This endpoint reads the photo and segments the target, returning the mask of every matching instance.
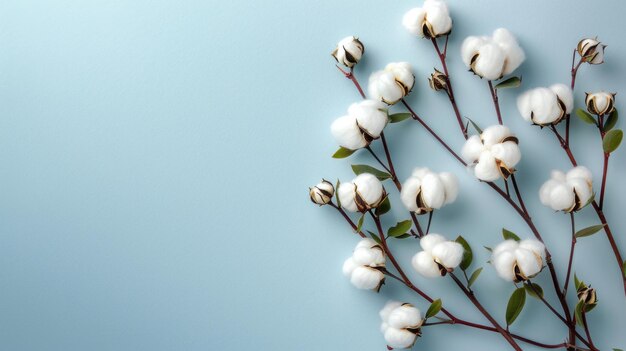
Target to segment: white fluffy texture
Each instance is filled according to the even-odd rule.
[[[339,145],[347,149],[356,150],[369,145],[365,135],[366,134],[375,139],[379,137],[388,122],[388,113],[386,105],[381,102],[370,100],[365,100],[352,104],[348,109],[348,114],[337,119],[331,124],[331,133]]]
[[[424,37],[426,36],[423,31],[424,23],[432,31],[431,35],[436,37],[447,34],[452,30],[452,20],[449,14],[447,4],[441,0],[426,0],[421,8],[414,8],[408,11],[403,17],[402,22],[404,26],[410,33]]]
[[[415,80],[413,72],[409,63],[405,62],[389,63],[384,70],[372,73],[369,79],[369,94],[372,99],[391,105],[396,103],[410,92],[414,85]]]
[[[420,239],[420,245],[423,250],[415,255],[412,260],[412,265],[417,272],[426,277],[437,277],[441,276],[439,265],[449,269],[455,269],[462,261],[464,250],[461,244],[448,240],[444,236],[435,233],[431,233]]]
[[[321,181],[323,182],[318,183],[315,187],[311,189],[310,193],[312,201],[320,205],[329,203],[335,191],[334,187],[331,182],[325,181]]]
[[[586,100],[587,108],[590,113],[602,115],[611,112],[613,101],[614,103],[614,95],[608,92],[600,91],[602,92],[590,93],[586,94]]]
[[[543,244],[537,240],[532,239],[529,239],[518,242],[511,240],[507,240],[501,243],[494,248],[492,254],[491,261],[499,276],[505,280],[512,281],[515,279],[515,272],[514,268],[516,264],[520,271],[525,277],[530,278],[536,275],[541,271],[543,263],[543,258],[545,254],[545,248]]]
[[[517,100],[517,106],[520,113],[525,120],[540,125],[544,125],[553,124],[561,120],[564,115],[571,113],[573,106],[573,95],[571,89],[563,84],[555,84],[546,89],[542,87],[529,90],[520,95]],[[562,109],[558,102],[559,100],[563,103],[565,110]]]
[[[474,165],[474,173],[477,178],[484,181],[494,181],[500,178],[501,174],[498,165],[498,161],[509,169],[513,169],[521,159],[521,153],[519,147],[516,142],[510,140],[503,142],[504,138],[513,137],[513,135],[507,127],[499,125],[487,127],[480,136],[474,135],[468,138],[462,149],[462,156],[468,163]]]
[[[426,168],[415,168],[411,177],[404,182],[401,192],[401,199],[406,208],[410,211],[419,213],[422,209],[417,206],[417,196],[421,196],[426,206],[432,209],[438,209],[447,204],[453,203],[456,199],[458,192],[458,181],[455,175],[447,172],[439,173],[435,173]]]
[[[590,201],[593,196],[592,179],[592,174],[585,166],[577,166],[566,173],[556,170],[552,171],[550,179],[543,184],[539,191],[539,195],[541,203],[557,211],[564,211],[568,212],[579,209],[575,202],[576,194],[582,206]]]
[[[390,300],[380,312],[381,321],[381,331],[384,335],[387,345],[393,348],[409,348],[414,344],[417,337],[415,333],[407,329],[417,329],[422,325],[423,321],[419,309],[409,304],[405,304]]]
[[[491,37],[485,36],[471,36],[465,39],[461,48],[461,53],[462,59],[466,66],[479,76],[491,80],[498,79],[505,75],[511,74],[514,70],[518,68],[525,59],[525,54],[512,33],[502,27],[495,30]],[[475,57],[474,62],[471,61]]]
[[[369,238],[365,238],[358,243],[351,257],[346,260],[343,265],[343,274],[349,278],[351,283],[356,287],[360,289],[373,290],[377,289],[384,278],[384,274],[376,268],[385,266],[385,257],[381,248],[376,242]]]
[[[364,173],[359,175],[350,182],[342,183],[339,186],[337,190],[337,194],[342,207],[351,212],[357,212],[358,208],[355,199],[357,192],[366,203],[372,207],[375,207],[382,199],[384,195],[384,189],[381,182],[373,175],[368,173]]]
[[[364,48],[362,44],[356,37],[352,36],[348,36],[341,40],[337,45],[337,47],[333,54],[337,61],[342,64],[348,67],[353,67],[361,58],[364,52]],[[346,52],[350,54],[354,60],[353,62],[347,58]]]

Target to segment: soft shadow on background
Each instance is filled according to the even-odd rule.
[[[11,350],[385,350],[377,312],[389,298],[411,302],[424,309],[428,306],[393,281],[378,294],[355,290],[340,272],[357,239],[331,208],[315,208],[308,200],[307,189],[321,178],[350,180],[350,164],[372,161],[362,152],[345,161],[329,158],[336,146],[329,133],[329,124],[359,98],[351,83],[338,74],[330,54],[335,43],[346,35],[358,35],[366,45],[366,56],[355,72],[361,81],[390,61],[409,61],[414,65],[418,82],[408,101],[458,150],[463,144],[446,98],[428,89],[426,77],[438,63],[429,42],[412,37],[400,26],[403,13],[422,2],[346,1],[162,1],[4,1],[0,3],[0,349]],[[608,44],[605,65],[581,68],[576,93],[577,107],[583,103],[583,92],[604,89],[618,92],[618,109],[624,105],[626,44],[623,2],[605,1],[590,7],[587,1],[450,1],[454,25],[448,55],[461,112],[484,126],[496,122],[486,83],[468,73],[460,61],[459,46],[464,36],[490,33],[502,25],[515,32],[528,57],[517,73],[524,75],[523,89],[568,81],[572,50],[581,37],[596,36]],[[436,214],[433,230],[452,237],[462,233],[474,246],[477,264],[486,262],[489,254],[480,248],[498,243],[503,225],[525,237],[531,233],[507,206],[456,164],[417,124],[390,125],[386,134],[402,179],[417,165],[455,172],[462,182],[459,201]],[[501,92],[504,119],[520,137],[523,155],[519,175],[528,206],[552,250],[562,275],[568,248],[568,218],[541,206],[535,193],[552,168],[567,169],[569,164],[551,135],[523,122],[513,103],[520,89]],[[626,347],[623,327],[626,304],[619,286],[619,273],[603,233],[581,241],[575,260],[576,273],[599,290],[600,304],[588,317],[599,348]],[[463,349],[504,350],[507,346],[497,335],[453,326],[428,328],[414,349]],[[462,318],[484,322],[448,280],[424,280],[407,267],[411,256],[419,249],[416,241],[393,243],[412,278]],[[560,343],[567,332],[536,300],[530,300],[512,330],[548,342]],[[615,230],[622,251],[626,251],[625,220],[622,207],[626,192],[620,181],[626,170],[624,149],[612,156],[606,214]],[[495,317],[503,321],[506,301],[512,289],[486,265],[475,291]],[[601,159],[596,131],[576,120],[573,124],[574,150],[599,180]],[[597,223],[595,214],[587,209],[577,216],[580,227]],[[405,219],[395,192],[389,185],[398,219]],[[546,271],[537,280],[549,291],[549,278]]]

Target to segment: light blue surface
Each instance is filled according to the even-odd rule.
[[[408,101],[458,150],[462,143],[448,101],[428,89],[426,77],[437,63],[429,42],[411,37],[400,24],[403,13],[420,2],[368,1],[155,1],[53,0],[47,1],[3,1],[0,8],[0,350],[385,350],[377,313],[388,298],[410,301],[425,310],[426,304],[392,281],[378,295],[354,289],[341,274],[341,265],[357,241],[332,208],[317,209],[308,201],[307,188],[322,178],[350,180],[350,162],[371,162],[363,152],[340,162],[329,157],[335,148],[328,125],[359,97],[349,82],[339,75],[329,54],[337,40],[352,34],[359,35],[367,47],[366,56],[355,72],[361,80],[390,61],[406,60],[414,63],[418,82]],[[576,98],[579,107],[585,90],[605,89],[619,92],[617,106],[622,108],[626,67],[624,3],[611,0],[590,7],[587,1],[456,1],[451,1],[454,23],[449,52],[451,70],[462,112],[484,126],[496,120],[485,83],[465,71],[457,53],[463,37],[505,26],[516,33],[529,58],[518,72],[524,76],[524,88],[568,81],[572,50],[580,37],[597,35],[608,44],[606,65],[581,68]],[[414,123],[389,126],[387,133],[399,173],[405,178],[416,165],[455,172],[461,179],[459,201],[436,215],[433,230],[453,237],[462,233],[474,245],[478,263],[488,259],[481,245],[496,245],[502,225],[528,237],[530,232],[503,201],[471,178]],[[562,275],[568,247],[567,217],[541,207],[535,192],[553,167],[564,169],[569,165],[550,134],[523,123],[514,106],[515,90],[501,93],[505,121],[520,136],[523,155],[519,175],[529,206],[554,255]],[[624,328],[626,303],[620,290],[616,265],[603,234],[581,240],[575,270],[598,289],[602,304],[588,317],[599,348],[626,347]],[[452,325],[426,329],[415,350],[505,350],[507,345],[499,336]],[[463,318],[485,322],[448,280],[424,280],[407,267],[419,245],[409,240],[392,244],[413,279]],[[563,326],[535,300],[531,300],[512,330],[555,344],[567,337]],[[625,252],[623,202],[626,190],[618,180],[625,174],[625,151],[620,149],[612,159],[607,215]],[[478,296],[500,321],[512,287],[495,277],[494,269],[487,266],[476,286]],[[599,177],[601,164],[598,137],[592,129],[575,120],[573,136],[577,157]],[[578,216],[581,226],[596,223],[595,214],[588,209]],[[549,291],[549,279],[545,271],[538,280]],[[394,212],[401,220],[406,216],[398,205]],[[388,186],[397,206],[397,193]]]

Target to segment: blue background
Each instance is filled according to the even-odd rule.
[[[409,101],[458,151],[463,144],[446,97],[428,89],[426,77],[438,63],[429,42],[412,37],[400,26],[403,13],[421,2],[405,1],[201,1],[28,0],[0,2],[0,336],[1,350],[385,350],[377,312],[389,298],[412,302],[425,311],[427,305],[393,281],[378,294],[354,289],[340,272],[357,239],[332,208],[317,208],[309,202],[307,188],[323,178],[351,180],[350,163],[372,163],[363,151],[344,161],[329,158],[336,148],[328,125],[359,98],[353,86],[337,72],[329,55],[338,39],[357,34],[368,48],[355,73],[361,81],[388,62],[405,60],[413,63],[418,81]],[[468,73],[459,58],[459,44],[467,35],[486,34],[503,25],[516,33],[528,57],[517,73],[524,75],[523,89],[568,81],[572,50],[581,37],[598,35],[608,45],[606,65],[582,67],[575,96],[579,107],[587,90],[619,91],[617,107],[625,107],[621,95],[626,89],[623,2],[605,0],[591,7],[587,1],[449,1],[455,24],[449,47],[449,61],[462,113],[484,126],[496,122],[486,83]],[[489,254],[480,246],[497,244],[503,225],[526,238],[531,234],[505,203],[464,171],[414,122],[388,126],[386,131],[400,176],[404,179],[416,165],[451,171],[461,178],[459,201],[436,214],[432,230],[454,237],[461,233],[473,244],[477,264],[485,264]],[[523,155],[518,174],[526,199],[563,275],[569,241],[568,218],[540,205],[536,192],[552,168],[567,169],[569,164],[550,133],[524,123],[513,104],[521,89],[501,92],[504,120],[520,136]],[[575,271],[598,289],[601,304],[588,316],[599,348],[626,347],[624,329],[626,302],[620,289],[619,273],[603,233],[580,241]],[[454,326],[427,328],[415,349],[507,349],[506,343],[495,334]],[[419,243],[409,240],[392,243],[414,281],[462,318],[484,322],[448,279],[424,280],[407,265]],[[537,300],[531,299],[512,330],[556,344],[566,337],[565,329]],[[624,149],[613,155],[606,213],[625,253],[623,202],[626,190],[618,179],[626,171]],[[497,278],[492,267],[486,267],[475,288],[477,295],[501,322],[512,286]],[[600,145],[596,131],[577,120],[573,122],[574,149],[581,163],[591,167],[597,180],[601,169]],[[598,222],[589,208],[577,216],[580,227]],[[387,184],[396,206],[393,212],[397,219],[406,219],[391,184]],[[537,280],[550,292],[546,271]]]

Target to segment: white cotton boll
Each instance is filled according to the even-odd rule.
[[[426,13],[425,9],[421,8],[413,8],[404,14],[402,21],[403,26],[412,34],[415,35],[424,36],[422,31],[423,25],[422,25],[426,17]]]
[[[515,262],[515,256],[512,252],[508,251],[504,251],[496,255],[493,255],[491,261],[499,276],[503,279],[507,281],[513,281],[515,278],[514,266]]]
[[[342,269],[344,275],[348,277],[350,277],[351,276],[353,272],[358,266],[354,261],[352,257],[349,258],[344,261],[344,263]]]
[[[401,306],[404,303],[400,302],[391,300],[387,302],[383,308],[379,313],[380,317],[383,322],[387,322],[392,311]]]
[[[503,28],[499,28],[494,31],[493,35],[493,39],[503,50],[506,58],[505,65],[502,74],[507,75],[511,73],[521,65],[525,59],[525,54],[523,50],[519,45],[516,39],[511,32]]]
[[[370,290],[375,290],[380,286],[381,282],[384,278],[384,274],[378,270],[373,268],[362,266],[357,266],[353,271],[350,277],[350,281],[353,285],[359,289]]]
[[[541,242],[539,240],[531,239],[524,239],[526,240],[521,240],[519,243],[519,248],[529,250],[533,252],[537,255],[541,257],[543,257],[545,253],[545,245]]]
[[[391,105],[396,103],[405,96],[403,88],[399,85],[391,72],[383,71],[378,71],[370,75],[368,88],[369,94],[371,98],[385,103]]]
[[[448,172],[443,172],[438,175],[440,179],[443,184],[445,191],[445,200],[444,205],[453,203],[456,199],[458,195],[458,181],[457,177],[453,174]]]
[[[604,61],[604,50],[606,46],[601,44],[599,45],[598,45],[595,51],[595,56],[589,61],[587,61],[591,64],[602,64]]]
[[[389,327],[386,331],[384,335],[385,340],[389,347],[400,349],[410,348],[414,344],[417,337],[416,334],[412,333],[405,329],[398,329]]]
[[[355,191],[356,189],[354,184],[350,182],[346,183],[340,183],[340,184],[337,190],[337,195],[342,207],[347,210],[351,212],[357,212],[358,208],[355,201]]]
[[[443,236],[439,234],[433,233],[431,233],[424,236],[420,239],[420,245],[423,250],[427,252],[431,252],[435,245],[447,241],[447,239]]]
[[[481,180],[489,182],[494,181],[500,178],[501,174],[497,165],[495,157],[491,153],[490,151],[483,151],[480,156],[477,163],[474,168],[474,173],[477,178]]]
[[[416,254],[412,259],[412,264],[414,269],[420,274],[425,277],[432,278],[441,276],[438,265],[436,263],[433,256],[429,252],[425,251],[421,251]]]
[[[550,207],[554,210],[568,212],[577,211],[593,199],[592,174],[588,169],[582,166],[571,169],[567,174],[559,171],[553,171],[549,180],[544,183],[540,189],[539,194],[540,199],[543,204]]]
[[[461,49],[461,53],[462,59],[464,63],[467,67],[470,67],[472,59],[478,52],[479,48],[486,43],[489,39],[488,37],[484,37],[470,36],[465,39],[462,44]]]
[[[411,212],[415,212],[419,210],[416,200],[417,196],[421,189],[421,180],[416,177],[411,177],[406,180],[402,187],[400,194],[401,200],[406,208]]]
[[[356,186],[356,190],[363,200],[368,204],[373,206],[377,204],[382,198],[384,194],[382,183],[374,175],[367,173],[362,173],[356,177],[353,181],[354,185]]]
[[[577,166],[567,172],[565,179],[570,180],[578,178],[581,178],[585,180],[590,183],[592,182],[592,175],[591,171],[587,168],[583,166]]]
[[[405,89],[404,95],[407,95],[410,90],[414,87],[415,77],[411,65],[407,62],[393,62],[395,63],[390,63],[385,67],[385,71],[391,72],[397,82],[401,84]]]
[[[502,242],[495,247],[492,252],[492,257],[495,257],[502,253],[506,251],[512,251],[518,248],[519,244],[516,240],[509,239]]]
[[[443,184],[435,173],[430,173],[425,176],[422,181],[422,193],[423,199],[427,206],[435,209],[439,209],[443,204],[445,200],[445,190]]]
[[[532,277],[539,273],[542,267],[542,260],[533,252],[529,250],[518,248],[515,252],[515,258],[519,269],[522,274],[526,277]]]
[[[478,58],[474,61],[473,68],[474,72],[485,79],[494,80],[501,78],[503,73],[503,68],[505,63],[506,57],[504,53],[498,44],[491,42],[482,45],[478,51]]]
[[[352,150],[356,150],[366,146],[368,144],[358,126],[356,118],[354,116],[346,115],[335,120],[331,125],[331,132],[337,143],[343,147]]]
[[[567,86],[561,83],[552,85],[549,89],[552,90],[563,103],[566,109],[564,112],[568,114],[572,112],[574,105],[574,99],[572,90]]]
[[[360,60],[364,52],[364,45],[356,37],[352,36],[348,36],[343,39],[338,43],[336,48],[331,55],[340,63],[350,68],[354,67]]]
[[[601,92],[591,93],[586,93],[585,104],[586,102],[587,110],[588,112],[594,115],[607,115],[611,113],[614,109],[615,93],[610,93],[602,91]]]
[[[476,135],[471,135],[467,140],[464,145],[462,149],[462,155],[465,160],[470,163],[474,162],[474,161],[478,160],[481,154],[485,148],[480,138],[480,136]]]
[[[377,267],[384,266],[385,262],[385,257],[382,251],[379,247],[374,247],[372,248],[366,247],[355,248],[352,258],[355,264],[358,265],[373,267]]]
[[[372,100],[365,100],[361,102],[352,104],[348,110],[348,114],[355,117],[358,126],[373,138],[378,138],[388,122],[388,116],[387,107],[383,102]]]
[[[556,211],[567,211],[574,205],[575,201],[575,195],[571,187],[564,183],[557,183],[550,191],[550,200],[549,204],[552,209]]]
[[[447,242],[440,243],[434,246],[432,250],[432,254],[439,263],[445,267],[451,269],[455,268],[461,263],[463,256],[464,250],[461,244],[451,241],[445,241]]]
[[[501,125],[494,125],[484,129],[480,136],[485,146],[490,147],[500,142],[507,137],[512,136],[512,134],[509,128],[505,126]]]
[[[521,153],[518,144],[512,141],[508,141],[503,143],[494,145],[491,149],[491,153],[495,158],[501,160],[509,168],[514,167],[520,161],[521,157]]]
[[[404,304],[391,311],[388,317],[387,322],[390,327],[400,329],[410,328],[411,329],[419,327],[422,323],[421,315],[420,310],[409,304]]]

